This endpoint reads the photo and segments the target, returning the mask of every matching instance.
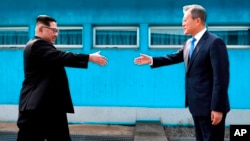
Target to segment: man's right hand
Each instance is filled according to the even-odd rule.
[[[134,59],[134,63],[138,65],[150,64],[154,63],[152,61],[152,57],[145,54],[140,54],[140,57]]]
[[[107,64],[107,58],[101,55],[100,56],[100,51],[98,51],[98,52],[90,54],[89,55],[89,61],[91,61],[92,62],[100,65],[103,66]]]

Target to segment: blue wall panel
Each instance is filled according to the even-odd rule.
[[[88,69],[67,68],[68,77],[70,82],[70,87],[74,104],[80,106],[132,106],[155,107],[184,107],[184,64],[182,63],[170,66],[154,69],[152,69],[148,66],[134,66],[133,59],[139,56],[140,50],[124,49],[126,50],[112,49],[102,49],[102,54],[108,57],[109,63],[107,66],[103,67],[90,63]],[[23,81],[22,50],[1,50],[0,53],[1,60],[0,64],[0,87],[0,104],[17,104],[22,81]],[[231,71],[229,94],[232,108],[250,108],[250,104],[249,101],[250,97],[248,89],[250,85],[250,73],[249,75],[250,68],[248,56],[250,56],[250,50],[229,50],[230,60],[230,73]],[[150,50],[146,52],[142,52],[152,55],[162,55],[171,53],[175,50]],[[98,50],[92,50],[89,52],[94,52]]]
[[[134,58],[139,56],[140,53],[145,53],[151,55],[163,55],[174,52],[175,49],[162,50],[152,49],[148,49],[148,35],[147,30],[150,25],[181,25],[182,15],[183,17],[182,9],[183,5],[193,3],[201,4],[208,10],[208,24],[250,25],[250,7],[249,0],[243,0],[239,3],[235,0],[230,1],[226,0],[212,0],[208,1],[200,0],[185,0],[181,1],[171,0],[90,0],[77,0],[63,1],[55,0],[51,1],[47,0],[39,0],[35,1],[29,0],[17,0],[11,1],[5,0],[1,0],[0,9],[1,13],[0,18],[1,19],[0,26],[26,25],[33,29],[36,16],[40,14],[45,14],[53,16],[57,19],[59,25],[81,25],[84,27],[83,34],[83,49],[69,50],[75,52],[92,53],[98,50],[92,48],[92,27],[96,25],[137,25],[140,29],[140,45],[139,49],[100,49],[102,54],[108,57],[109,63],[107,66],[103,67],[90,63],[88,69],[83,69],[67,68],[68,77],[70,82],[70,88],[74,104],[80,106],[132,106],[155,107],[184,107],[184,65],[183,63],[161,68],[152,69],[148,66],[136,66],[133,62]],[[23,78],[23,66],[22,49],[2,49],[0,52],[0,104],[18,104],[19,95]],[[249,101],[250,97],[248,88],[250,87],[250,67],[249,62],[250,50],[247,49],[243,50],[229,50],[230,60],[230,70],[231,72],[229,94],[232,108],[250,108]],[[34,31],[30,31],[30,38],[34,35]]]
[[[181,24],[183,14],[182,11],[182,7],[187,4],[191,4],[195,3],[203,5],[207,9],[208,15],[208,23],[215,24],[213,23],[232,24],[250,24],[250,4],[249,0],[241,0],[240,2],[237,0],[211,0],[207,1],[203,0],[143,0],[63,0],[35,0],[37,1],[29,0],[11,0],[11,4],[9,0],[1,0],[0,10],[2,14],[0,16],[1,21],[0,25],[4,25],[15,24],[20,25],[34,24],[35,17],[40,14],[45,14],[53,16],[57,19],[59,24],[80,24],[84,23],[103,24],[136,24],[140,23],[157,24]]]
[[[248,108],[249,110],[250,106],[249,100],[250,98],[250,90],[249,92],[250,84],[250,62],[249,58],[250,54],[250,50],[231,50],[229,51],[230,59],[230,84],[229,93],[231,106],[234,108]]]
[[[69,78],[70,80],[71,90],[73,94],[74,104],[77,105],[83,105],[128,106],[138,106],[161,107],[183,107],[184,102],[183,98],[184,94],[183,84],[184,80],[183,65],[151,70],[150,66],[139,66],[134,65],[133,61],[135,57],[138,57],[139,53],[138,51],[128,50],[106,50],[101,52],[109,58],[109,64],[105,67],[100,67],[96,65],[90,64],[89,69],[84,71],[77,69],[66,69],[71,74]],[[175,76],[178,79],[171,79]]]
[[[23,79],[23,64],[22,51],[20,50],[0,50],[0,104],[15,104],[18,102],[19,92],[20,94],[21,83]]]
[[[184,63],[153,69],[148,66],[137,66],[133,64],[133,58],[138,57],[140,52],[135,50],[102,50],[102,53],[109,58],[109,62],[108,66],[102,68],[95,65],[90,65],[88,70],[84,70],[84,71],[76,69],[68,69],[70,80],[71,90],[73,94],[74,104],[79,105],[122,106],[134,106],[157,107],[184,107],[184,97],[185,93],[184,88]],[[249,101],[250,97],[248,88],[250,87],[250,68],[248,56],[250,56],[250,50],[229,50],[230,64],[230,80],[229,95],[232,108],[250,108],[250,104]],[[143,52],[154,56],[163,55],[174,52],[176,50],[150,50],[146,52]],[[79,72],[80,76],[76,72]]]

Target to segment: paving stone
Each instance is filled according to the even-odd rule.
[[[164,131],[164,129],[161,124],[160,122],[144,122],[138,121],[137,123],[136,121],[135,134],[134,141],[168,141]]]

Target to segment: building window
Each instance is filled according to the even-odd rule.
[[[29,40],[29,36],[28,27],[0,27],[0,48],[8,48],[25,47],[25,45],[28,41]]]
[[[118,26],[120,27],[94,27],[93,30],[93,46],[96,48],[116,47],[119,48],[138,48],[139,44],[139,36],[138,27],[122,27]]]
[[[149,30],[149,47],[152,48],[178,48],[182,47],[184,42],[191,37],[188,35],[184,35],[182,27],[174,26],[164,27],[156,26],[154,27],[150,27]],[[250,27],[248,26],[207,26],[208,30],[223,39],[228,48],[250,48]]]
[[[82,48],[83,46],[82,42],[83,38],[82,34],[83,32],[83,28],[80,26],[72,26],[70,27],[62,26],[57,27],[59,28],[59,33],[57,39],[55,43],[55,46],[58,48]]]
[[[157,26],[159,27],[154,26],[156,27],[149,27],[149,47],[152,48],[178,48],[182,47],[184,43],[190,36],[184,35],[182,27],[178,26],[161,27]]]
[[[211,32],[215,34],[221,38],[223,39],[226,44],[228,48],[250,48],[250,26],[209,26],[208,29]]]

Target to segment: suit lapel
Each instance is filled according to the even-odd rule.
[[[189,69],[192,65],[192,64],[197,56],[199,52],[202,47],[202,45],[203,47],[205,43],[208,36],[208,31],[206,31],[199,41],[195,47],[194,51],[188,63],[187,68],[187,72]]]
[[[184,59],[186,71],[188,67],[188,63],[189,59],[188,60],[189,56],[189,51],[190,47],[189,49],[191,39],[190,41],[190,39],[185,43],[184,48]]]

